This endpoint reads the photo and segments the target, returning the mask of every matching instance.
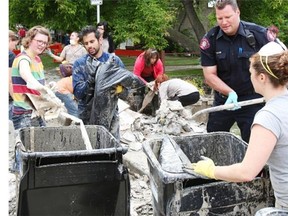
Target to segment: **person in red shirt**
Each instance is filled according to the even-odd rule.
[[[149,82],[153,82],[157,77],[158,76],[164,74],[164,69],[162,61],[161,61],[159,52],[155,49],[149,48],[138,56],[135,62],[134,66],[133,73],[141,79],[149,89],[150,87]],[[158,95],[155,95],[155,96],[152,101],[152,105],[151,109],[152,115],[154,115],[158,107],[159,109]],[[138,97],[140,97],[137,101],[141,103],[142,104],[144,98],[145,92],[145,87],[144,87],[140,89],[139,89],[137,93]],[[136,105],[136,111],[140,110],[141,105],[139,104],[140,105]],[[152,89],[155,91],[158,89]]]
[[[164,69],[163,64],[160,58],[160,56],[157,50],[149,48],[138,56],[135,62],[133,72],[136,75],[146,84],[149,82],[154,81],[158,75],[162,75],[164,73]]]

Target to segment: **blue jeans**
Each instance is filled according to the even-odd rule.
[[[46,122],[40,117],[38,117],[31,119],[31,113],[25,113],[23,114],[13,114],[12,120],[14,125],[14,129],[17,130],[23,128],[35,126],[33,127],[44,127],[46,126]]]
[[[12,120],[13,112],[13,101],[10,101],[9,99],[9,120],[13,121]]]
[[[77,102],[72,98],[74,97],[73,94],[65,94],[57,92],[55,92],[55,94],[64,104],[67,110],[68,114],[72,115],[78,118],[79,114],[78,113],[78,109]]]

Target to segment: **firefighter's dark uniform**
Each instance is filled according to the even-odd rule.
[[[249,64],[249,57],[253,54],[259,51],[262,46],[269,42],[267,35],[267,29],[252,23],[241,21],[236,35],[231,37],[227,36],[220,28],[219,26],[212,28],[202,39],[200,43],[201,57],[201,66],[213,66],[217,65],[217,76],[237,93],[238,97],[238,101],[242,101],[261,97],[260,95],[255,93],[250,79]],[[242,139],[247,142],[249,141],[250,133],[250,129],[255,113],[265,104],[257,104],[255,105],[245,106],[240,109],[232,111],[229,110],[211,113],[210,112],[207,127],[207,132],[218,131],[229,131],[233,124],[236,122],[241,132]],[[223,105],[227,99],[227,96],[215,91],[214,94],[214,106]]]

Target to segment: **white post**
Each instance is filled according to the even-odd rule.
[[[103,3],[103,0],[89,0],[91,1],[91,5],[96,5],[97,9],[96,14],[97,12],[97,23],[101,22],[100,21],[100,5],[104,4]]]
[[[100,6],[101,5],[97,4],[97,23],[101,22],[100,21]]]

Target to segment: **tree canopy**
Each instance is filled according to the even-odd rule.
[[[214,9],[208,8],[207,5],[211,0],[107,0],[103,0],[103,5],[100,6],[101,21],[106,20],[113,31],[113,37],[116,43],[119,43],[129,39],[143,48],[154,47],[160,50],[168,47],[168,41],[173,42],[181,46],[184,50],[191,51],[198,49],[199,41],[206,31],[216,23],[215,18]],[[43,25],[50,29],[59,30],[66,32],[78,31],[87,25],[96,25],[96,6],[91,4],[90,0],[9,0],[9,24],[11,29],[15,29],[16,24],[21,24],[27,27],[31,27],[35,25]],[[287,24],[288,16],[288,0],[238,0],[241,13],[241,19],[259,24],[265,26],[276,25],[280,31],[279,36],[287,45],[288,39],[288,28]]]

